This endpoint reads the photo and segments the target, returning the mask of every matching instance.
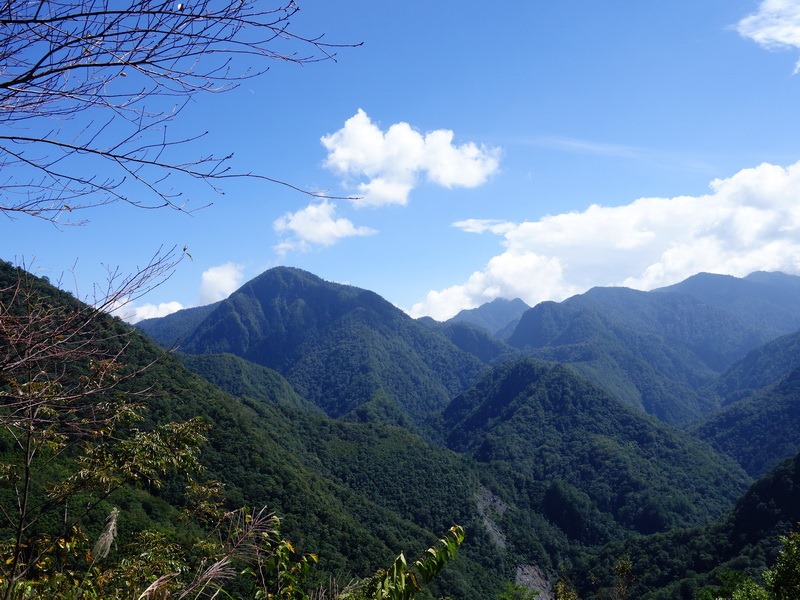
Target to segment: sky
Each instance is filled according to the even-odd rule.
[[[223,94],[197,96],[176,118],[171,131],[180,136],[206,135],[180,149],[189,157],[211,151],[233,153],[232,170],[261,174],[328,197],[313,197],[280,185],[250,178],[227,180],[222,195],[200,182],[183,183],[190,213],[115,205],[91,209],[83,226],[56,225],[28,217],[0,218],[0,255],[86,298],[111,272],[133,272],[161,248],[186,248],[189,255],[166,282],[120,309],[122,317],[134,321],[220,300],[263,271],[279,265],[298,267],[328,280],[370,289],[415,317],[428,315],[441,320],[499,297],[520,298],[529,304],[563,299],[596,286],[621,285],[646,290],[675,283],[701,271],[743,276],[758,269],[800,274],[800,0],[641,0],[531,0],[497,4],[470,1],[364,0],[302,0],[291,27],[300,34],[362,46],[339,48],[336,59],[303,65],[276,62],[267,73]]]

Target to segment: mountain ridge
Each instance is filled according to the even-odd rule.
[[[718,412],[724,401],[736,405],[735,393],[781,391],[780,382],[757,366],[767,360],[777,375],[788,376],[793,345],[782,338],[762,344],[777,333],[680,290],[646,292],[617,288],[596,288],[561,303],[544,302],[524,312],[509,345],[473,323],[411,319],[374,293],[327,282],[299,270],[278,270],[274,288],[295,290],[289,294],[247,294],[216,307],[225,318],[206,322],[203,331],[249,331],[247,336],[214,342],[200,350],[240,348],[245,355],[270,336],[250,328],[263,319],[278,333],[270,337],[276,369],[296,394],[324,410],[326,414],[295,401],[279,403],[244,383],[270,379],[264,365],[240,356],[248,381],[219,382],[247,396],[242,401],[255,410],[284,414],[269,429],[310,466],[319,467],[358,494],[427,525],[426,502],[439,519],[449,511],[440,501],[447,497],[455,513],[469,519],[478,544],[468,551],[477,563],[492,557],[508,576],[514,565],[527,565],[554,581],[563,564],[578,564],[605,543],[611,548],[638,536],[656,545],[660,535],[688,544],[675,527],[713,537],[718,530],[703,529],[740,501],[751,479],[742,467],[755,476],[793,450],[789,444],[773,451],[762,445],[753,448],[763,460],[758,465],[693,427],[681,432],[668,423],[686,425]],[[450,473],[418,478],[422,487],[435,487],[438,499],[405,498],[398,472],[414,481],[414,470],[439,468],[419,458],[426,454],[470,482],[467,487]],[[757,273],[752,279],[778,290],[795,279]],[[792,427],[787,405],[776,403],[769,419]],[[187,363],[212,360],[211,371],[228,363],[199,354],[187,357]],[[451,497],[438,484],[461,491],[458,501]],[[736,437],[738,431],[726,424],[717,431]],[[397,451],[397,460],[371,460]],[[470,365],[474,369],[465,378],[457,373]],[[706,287],[714,276],[698,279]],[[525,320],[535,326],[525,334]],[[189,332],[186,348],[195,340]]]
[[[438,331],[413,319],[375,293],[355,287],[325,281],[314,275],[295,268],[275,267],[249,281],[215,307],[195,328],[188,332],[180,349],[189,354],[231,354],[282,373],[303,397],[315,403],[332,417],[355,414],[362,405],[380,406],[378,410],[362,410],[362,417],[385,415],[391,423],[407,418],[432,436],[434,415],[449,402],[451,395],[471,384],[487,367],[480,359],[462,350]]]

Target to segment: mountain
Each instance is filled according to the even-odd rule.
[[[178,347],[199,324],[204,319],[215,309],[218,303],[184,309],[163,317],[145,319],[138,322],[135,327],[157,342],[164,348],[171,348]]]
[[[693,434],[719,451],[733,457],[752,477],[758,477],[787,457],[800,452],[800,363],[796,368],[773,385],[749,397],[738,400],[712,415],[692,430]]]
[[[524,313],[507,343],[540,358],[570,364],[579,372],[614,396],[671,424],[681,425],[708,414],[716,408],[716,400],[699,392],[735,361],[741,358],[749,351],[770,339],[770,334],[730,313],[684,293],[644,292],[623,288],[595,288],[559,303],[545,302]]]
[[[737,317],[742,321],[760,328],[772,337],[800,330],[800,277],[777,272],[754,272],[743,278],[738,278],[726,275],[703,273],[692,276],[677,284],[659,289],[654,292],[687,294],[707,304],[721,309]]]
[[[784,459],[800,451],[800,332],[780,337],[752,351],[734,365],[707,389],[707,393],[718,398],[722,407],[691,427],[691,433],[734,459],[753,477],[758,477]]]
[[[448,339],[460,349],[474,356],[484,363],[495,364],[519,355],[519,351],[489,333],[485,328],[466,321],[449,321],[442,323],[429,319],[421,319],[418,321],[436,330]]]
[[[756,475],[793,449],[800,370],[795,336],[785,336],[753,350],[717,379],[716,364],[729,362],[758,336],[740,320],[687,294],[599,289],[563,303],[546,303],[529,310],[529,343],[513,349],[472,323],[412,320],[370,291],[326,282],[302,271],[282,268],[266,272],[219,304],[145,325],[169,348],[177,337],[186,353],[167,353],[117,319],[103,316],[97,324],[133,372],[144,370],[118,391],[137,395],[148,408],[143,428],[200,417],[211,427],[200,457],[210,477],[223,482],[225,507],[266,506],[281,514],[284,532],[301,551],[319,553],[321,576],[346,580],[387,564],[401,550],[418,553],[455,521],[466,526],[469,535],[458,560],[443,574],[435,593],[470,600],[492,598],[517,573],[534,574],[545,587],[568,568],[585,591],[607,584],[615,561],[630,554],[637,572],[637,598],[668,589],[673,597],[711,580],[715,564],[756,568],[772,555],[775,536],[796,515],[797,461],[781,464],[740,499],[751,479],[733,460],[710,447],[725,451]],[[633,382],[660,386],[663,400],[717,403],[722,398],[729,404],[692,433],[709,440],[707,444],[647,415],[587,379],[587,374],[623,391]],[[141,520],[151,518],[164,531],[179,535],[180,481],[169,480],[163,489],[126,490],[114,499],[125,516],[122,543]],[[75,299],[28,275],[52,302],[75,303]],[[8,265],[0,262],[0,304],[14,288]],[[520,352],[567,356],[570,366],[520,357]],[[0,453],[10,452],[15,444],[0,435]],[[0,486],[5,503],[14,491]]]
[[[231,354],[191,355],[180,353],[176,355],[188,369],[232,396],[241,398],[245,397],[262,402],[288,405],[311,412],[323,413],[317,406],[298,395],[288,382],[276,371],[250,362]]]
[[[495,336],[501,331],[514,326],[524,312],[530,308],[527,304],[518,298],[511,300],[498,298],[476,308],[463,310],[446,322],[451,323],[467,322],[482,327]]]
[[[229,355],[187,357],[187,362],[242,396],[232,396],[186,369],[175,353],[168,353],[115,317],[97,315],[95,344],[105,344],[122,362],[124,371],[137,373],[114,390],[141,403],[146,418],[139,425],[144,431],[165,423],[199,418],[210,427],[198,458],[206,470],[202,477],[221,482],[224,508],[267,506],[281,517],[282,533],[290,538],[299,552],[318,552],[320,576],[325,581],[334,576],[345,582],[389,564],[402,549],[414,555],[431,545],[456,519],[467,528],[472,544],[465,545],[458,561],[440,580],[441,593],[472,600],[493,597],[503,580],[512,576],[515,563],[491,542],[474,503],[480,488],[479,477],[467,461],[447,450],[433,446],[406,430],[381,424],[334,421],[308,406],[279,374]],[[167,474],[163,488],[122,489],[109,499],[120,509],[119,545],[128,544],[138,527],[157,525],[159,532],[186,541],[190,527],[182,510],[187,502],[180,492],[184,482]],[[53,304],[52,316],[69,315],[77,300],[26,273],[26,285],[32,285],[37,293],[28,300],[40,310]],[[0,306],[10,306],[18,274],[6,263],[0,263]],[[68,460],[54,461],[46,456],[47,467],[37,475],[45,478],[62,475],[77,466]],[[14,441],[0,427],[0,453],[5,466],[13,459]],[[14,503],[14,486],[1,485],[0,498],[6,507]],[[101,528],[110,506],[103,504],[104,514],[97,519]],[[4,371],[0,392],[5,393],[8,382]],[[3,541],[8,532],[0,526]],[[62,376],[60,386],[70,382]]]
[[[751,395],[775,383],[787,375],[793,370],[800,365],[800,332],[782,336],[749,352],[745,357],[735,363],[714,383],[709,391],[717,395],[723,407],[733,403],[738,400]]]
[[[597,543],[620,535],[619,528],[645,533],[707,522],[731,506],[750,482],[746,474],[728,458],[715,453],[708,446],[611,398],[604,391],[581,379],[568,367],[524,359],[497,366],[474,387],[455,398],[444,413],[447,446],[485,464],[502,462],[537,481],[549,484],[542,511],[551,519],[582,542]]]
[[[576,575],[578,586],[586,597],[595,597],[599,589],[613,587],[614,566],[620,558],[627,557],[631,560],[633,583],[627,597],[651,600],[671,600],[675,598],[698,598],[701,589],[720,584],[718,576],[727,570],[742,571],[747,575],[756,577],[775,560],[779,547],[778,537],[795,530],[800,518],[800,453],[784,461],[753,484],[731,510],[716,522],[703,527],[683,529],[611,543],[598,554],[582,558],[572,571]]]
[[[449,401],[451,396],[467,387],[479,377],[486,367],[478,358],[461,350],[440,333],[413,319],[371,291],[325,281],[299,269],[280,267],[268,271],[252,280],[214,307],[185,338],[179,349],[190,354],[229,353],[281,373],[301,396],[315,403],[332,417],[349,416],[356,419],[376,419],[399,424],[412,423],[431,434],[435,416]]]

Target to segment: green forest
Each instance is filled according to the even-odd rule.
[[[15,256],[0,257],[0,600],[165,600],[169,599],[288,600],[795,600],[800,598],[800,276],[760,270],[743,277],[698,273],[676,284],[645,292],[622,287],[596,287],[562,300],[528,305],[520,299],[496,299],[444,321],[413,317],[371,290],[329,281],[296,267],[272,266],[221,300],[129,324],[119,311],[165,283],[192,254],[179,246],[157,250],[149,262],[127,276],[111,268],[106,287],[96,282],[91,298],[38,274]],[[299,9],[293,1],[272,10],[253,2],[135,3],[121,8],[103,0],[6,3],[0,15],[0,140],[0,214],[10,228],[18,218],[39,219],[55,229],[85,224],[82,216],[110,203],[133,209],[189,213],[170,175],[210,185],[248,175],[324,203],[335,198],[269,177],[228,171],[228,155],[175,158],[192,137],[169,137],[166,125],[203,94],[229,91],[270,69],[269,61],[301,65],[335,58],[337,50],[359,46],[295,34],[290,22]],[[67,142],[51,123],[80,122],[80,133]],[[17,132],[30,122],[44,124],[28,137]],[[143,87],[114,86],[129,76]],[[6,172],[21,168],[24,184]],[[236,72],[242,56],[253,62]]]
[[[323,281],[302,271],[277,267],[210,310],[200,322],[181,313],[139,325],[140,332],[7,263],[2,263],[4,424],[3,428],[4,584],[10,597],[210,597],[215,593],[244,598],[401,598],[405,594],[457,598],[564,598],[773,597],[733,595],[777,593],[776,570],[789,568],[800,514],[800,442],[795,424],[797,359],[790,359],[795,333],[755,347],[711,382],[698,381],[696,391],[717,408],[687,428],[679,428],[614,395],[604,379],[590,377],[575,364],[541,360],[537,353],[494,337],[503,351],[481,360],[484,344],[456,344],[452,332],[479,327],[415,322],[372,293]],[[283,343],[263,356],[236,337],[244,332],[256,347],[266,346],[265,322],[281,333]],[[769,353],[776,380],[756,382],[744,374]],[[261,331],[228,328],[228,323],[250,322]],[[731,410],[748,411],[750,421],[729,417]],[[142,334],[151,332],[169,353]]]

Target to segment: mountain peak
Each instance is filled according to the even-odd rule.
[[[503,298],[497,298],[476,308],[462,310],[447,322],[468,322],[483,327],[494,335],[503,330],[508,328],[512,329],[523,313],[530,308],[525,302],[518,298],[511,300]]]

